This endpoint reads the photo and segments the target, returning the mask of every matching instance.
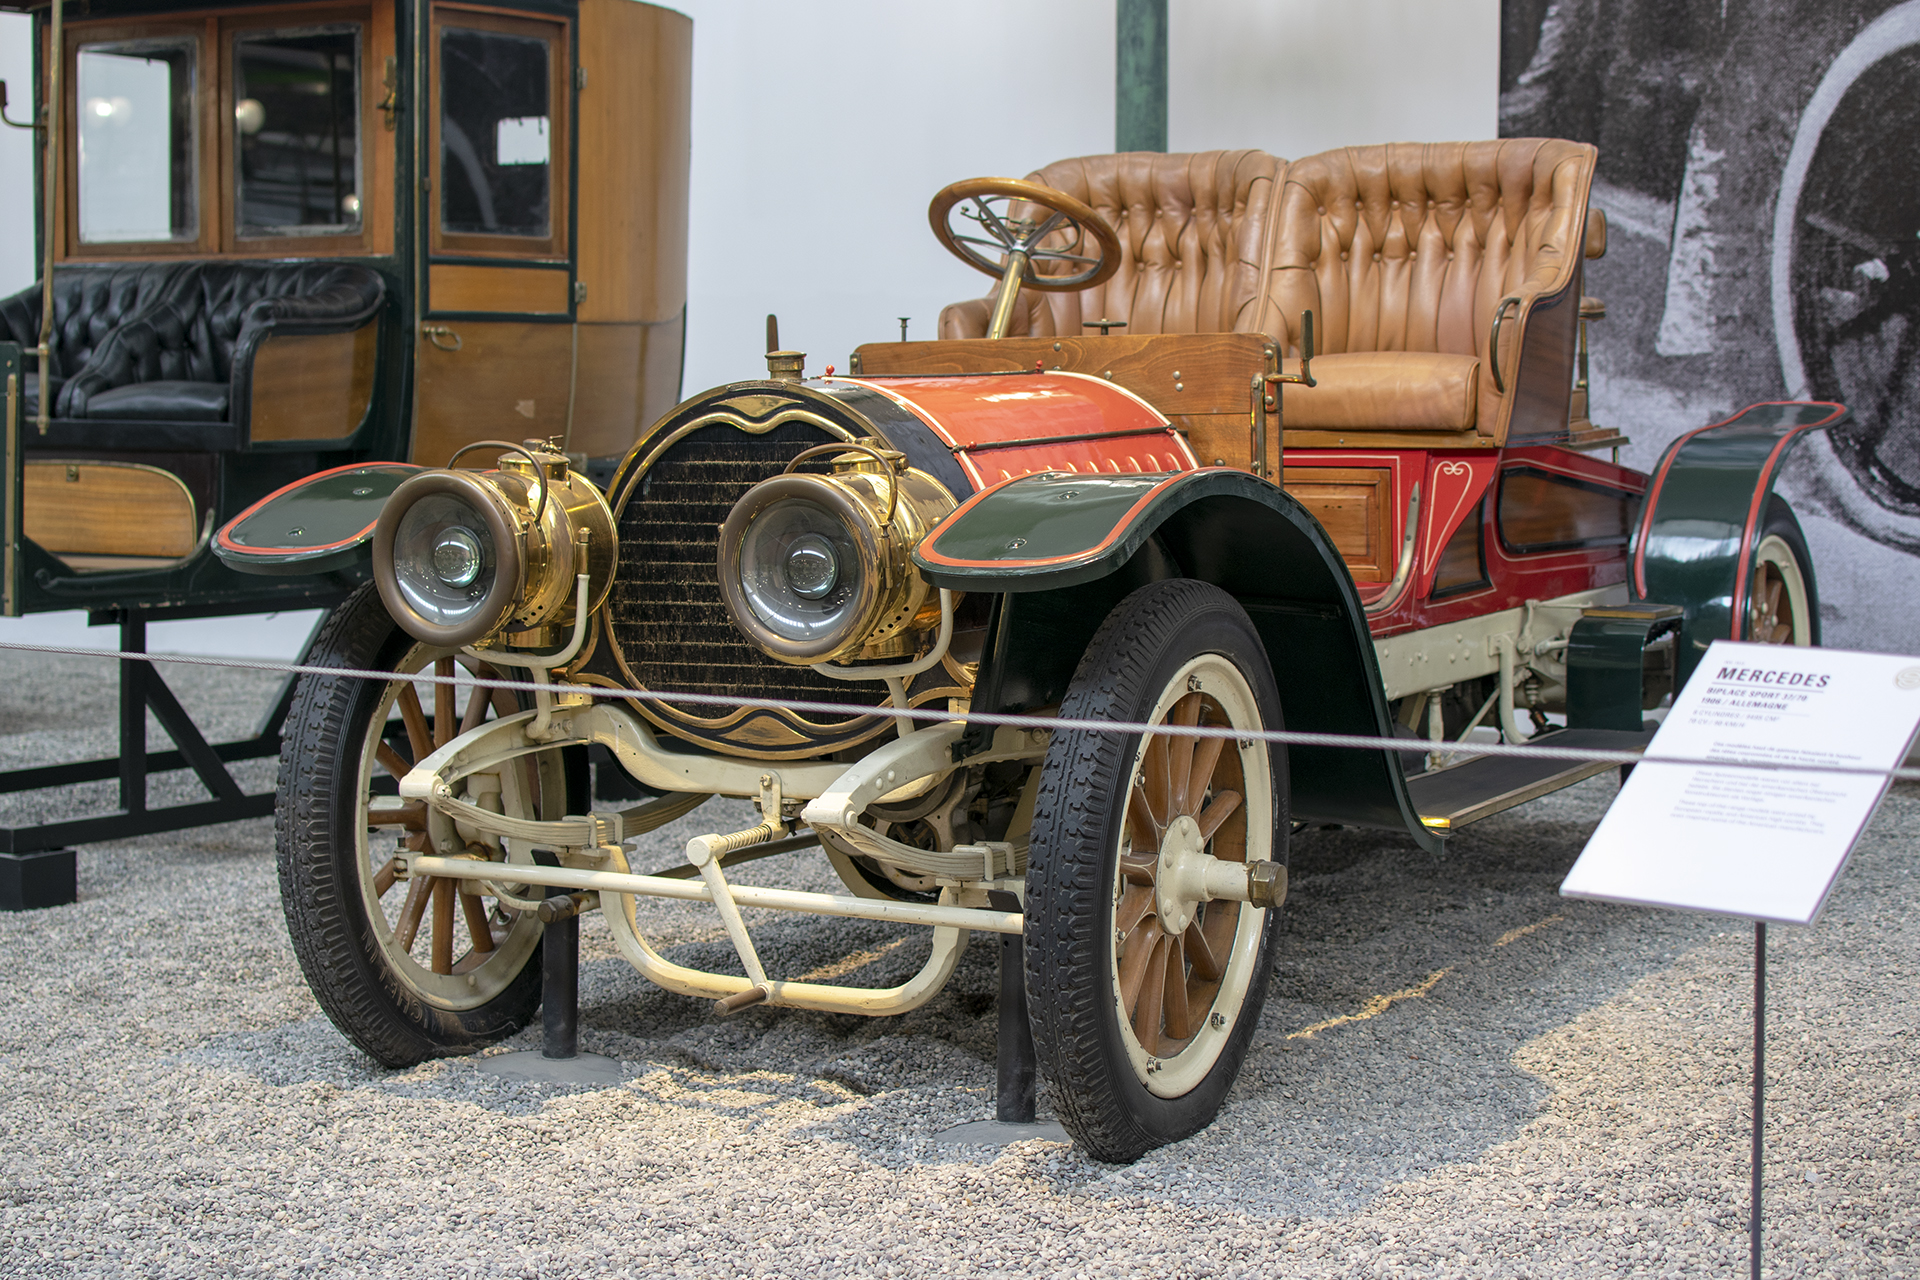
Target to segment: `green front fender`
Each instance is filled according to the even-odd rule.
[[[1807,431],[1843,425],[1850,413],[1841,405],[1825,402],[1756,403],[1730,418],[1682,435],[1667,448],[1649,481],[1631,551],[1631,581],[1635,598],[1683,608],[1675,688],[1682,687],[1712,640],[1745,638],[1744,604],[1760,530],[1782,461]]]
[[[998,597],[973,704],[980,711],[1021,712],[1058,704],[1095,630],[1126,593],[1160,577],[1189,577],[1215,584],[1238,598],[1263,638],[1276,679],[1288,730],[1392,737],[1392,724],[1370,634],[1351,576],[1320,523],[1281,488],[1242,471],[1207,469],[1171,475],[1101,476],[1048,473],[1019,478],[975,496],[925,538],[914,555],[923,574],[940,587]],[[1297,819],[1403,829],[1428,851],[1439,851],[1442,838],[1424,827],[1410,800],[1397,753],[1294,745],[1289,751],[1293,814]]]

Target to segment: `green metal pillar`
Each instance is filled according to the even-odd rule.
[[[1168,0],[1116,0],[1116,151],[1166,151],[1168,134]]]

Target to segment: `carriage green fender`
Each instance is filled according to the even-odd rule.
[[[1651,476],[1634,533],[1631,555],[1631,585],[1635,599],[1681,606],[1683,611],[1675,689],[1683,684],[1713,639],[1745,639],[1746,594],[1768,502],[1785,456],[1808,431],[1843,425],[1850,412],[1839,404],[1824,402],[1779,402],[1752,405],[1729,418],[1684,434],[1669,445]],[[1811,621],[1818,642],[1817,614]]]
[[[1366,619],[1350,574],[1319,522],[1281,488],[1245,472],[1212,468],[1170,475],[1090,475],[1050,472],[1015,479],[973,496],[921,542],[914,559],[927,578],[941,588],[1000,596],[974,705],[983,710],[1027,710],[1057,702],[1074,665],[1112,605],[1134,587],[1160,577],[1185,576],[1215,584],[1239,599],[1267,645],[1288,730],[1392,736],[1391,720]],[[1380,751],[1296,746],[1288,748],[1294,818],[1406,830],[1421,846],[1438,853],[1443,839],[1423,826],[1408,796],[1398,754]]]

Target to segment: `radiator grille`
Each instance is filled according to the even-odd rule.
[[[797,452],[832,438],[805,423],[789,422],[757,436],[722,423],[700,428],[669,447],[647,473],[619,516],[620,566],[609,604],[612,639],[632,679],[654,689],[785,700],[845,702],[872,697],[869,687],[845,684],[769,658],[748,643],[729,618],[717,584],[718,528],[740,496],[754,484],[779,473]],[[657,720],[682,737],[737,750],[782,746],[789,752],[802,745],[790,733],[771,737],[746,728],[687,724],[685,719],[716,720],[732,716],[737,709],[723,704],[679,703],[651,708]],[[877,724],[872,718],[806,714],[806,723],[782,716],[792,731],[824,746],[834,745]]]

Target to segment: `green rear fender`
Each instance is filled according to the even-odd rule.
[[[1247,473],[1221,468],[1169,475],[1101,476],[1048,473],[1019,478],[974,496],[923,540],[914,557],[922,572],[938,586],[997,598],[973,705],[980,711],[1022,712],[1058,704],[1095,631],[1121,599],[1141,585],[1166,577],[1190,577],[1220,586],[1238,599],[1262,636],[1276,677],[1288,730],[1392,736],[1391,721],[1365,616],[1350,574],[1319,522],[1282,489]],[[1297,819],[1403,829],[1432,852],[1442,841],[1422,825],[1409,799],[1397,753],[1296,746],[1289,748],[1293,813]]]
[[[1752,405],[1729,418],[1682,435],[1669,446],[1652,473],[1633,538],[1630,581],[1636,600],[1681,606],[1683,611],[1675,684],[1679,690],[1713,639],[1744,639],[1745,592],[1751,576],[1760,528],[1784,459],[1808,431],[1841,427],[1850,415],[1842,405],[1825,402],[1778,402]]]

